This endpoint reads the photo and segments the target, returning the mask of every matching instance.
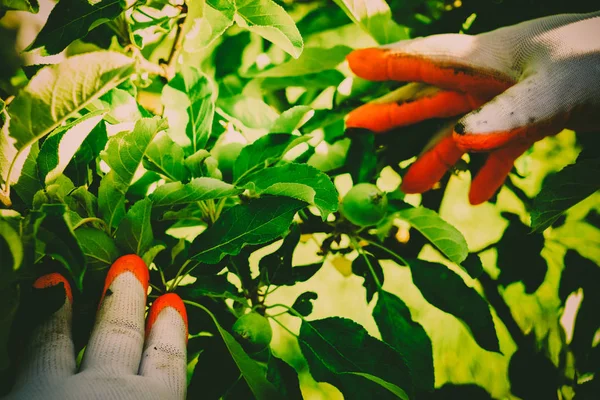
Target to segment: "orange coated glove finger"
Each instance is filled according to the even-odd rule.
[[[346,128],[365,128],[375,132],[384,132],[394,128],[414,124],[432,118],[446,118],[464,114],[484,104],[486,99],[474,95],[453,91],[443,90],[429,85],[418,83],[411,83],[375,101],[365,104],[349,113],[346,122]]]
[[[491,152],[483,166],[472,181],[469,193],[469,202],[473,205],[477,205],[488,201],[494,194],[504,183],[513,166],[514,162],[525,152],[530,148],[534,141],[530,142],[518,142],[507,147]]]
[[[148,268],[142,259],[136,255],[126,255],[117,259],[110,268],[106,277],[104,291],[96,318],[96,322],[84,355],[82,370],[102,370],[124,375],[134,375],[138,372],[144,341],[144,316],[149,277]]]
[[[457,147],[451,136],[446,136],[438,143],[419,157],[411,166],[403,178],[401,186],[401,190],[406,193],[422,193],[432,188],[444,175],[451,167],[455,165],[465,152]]]
[[[186,380],[187,358],[188,321],[185,306],[181,298],[176,293],[167,293],[157,298],[153,303],[148,315],[146,327],[146,338],[142,360],[139,370],[139,375],[161,381],[167,389],[173,394],[174,398],[185,398],[187,384]]]
[[[376,81],[390,80],[427,83],[441,88],[487,96],[497,95],[512,85],[518,78],[511,73],[511,67],[508,63],[507,50],[503,43],[492,42],[482,35],[474,36],[455,34],[445,34],[403,41],[380,47],[355,50],[347,56],[349,66],[356,75],[365,79]]]

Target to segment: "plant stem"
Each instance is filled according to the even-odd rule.
[[[370,244],[386,252],[396,258],[397,260],[402,262],[405,266],[409,266],[409,263],[402,257],[396,253],[389,249],[384,246],[383,246],[376,242],[363,238],[360,239],[364,240]]]
[[[72,229],[75,230],[82,226],[83,225],[92,222],[97,222],[101,224],[106,231],[107,226],[105,222],[101,219],[96,217],[87,217],[89,218],[84,218],[74,225]]]
[[[351,242],[354,248],[356,249],[360,256],[364,258],[367,265],[376,284],[378,288],[378,290],[382,290],[382,285],[373,267],[364,251],[354,237],[350,236],[349,237]]]
[[[176,70],[177,59],[181,51],[184,39],[183,25],[184,25],[187,15],[187,4],[184,2],[181,6],[181,15],[184,17],[178,22],[177,27],[174,43],[172,47],[168,58],[165,65],[163,67],[165,71],[165,76],[168,82],[175,76]]]
[[[295,337],[298,338],[298,335],[293,332],[280,322],[275,318],[270,316],[271,319],[290,334]]]

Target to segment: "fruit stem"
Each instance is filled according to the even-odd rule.
[[[365,241],[371,245],[372,245],[386,252],[394,257],[399,261],[401,261],[404,265],[405,266],[409,266],[409,263],[402,257],[393,251],[383,246],[376,242],[369,240],[365,238],[361,237],[360,239]]]
[[[376,274],[374,269],[367,256],[354,237],[350,236],[349,236],[352,244],[355,249],[356,249],[360,256],[364,257],[366,263],[379,290],[383,289],[382,288],[382,285],[379,279]]]

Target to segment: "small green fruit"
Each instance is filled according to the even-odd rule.
[[[233,174],[233,168],[236,161],[240,153],[244,146],[243,144],[236,142],[232,142],[223,145],[215,147],[211,152],[213,156],[217,159],[218,163],[218,167],[223,175],[223,179],[227,181],[231,181]]]
[[[341,209],[342,214],[351,222],[356,225],[364,227],[375,225],[381,221],[386,216],[388,201],[385,193],[378,189],[375,185],[367,183],[361,183],[351,188],[349,192],[345,195],[342,202]]]
[[[257,353],[267,348],[271,342],[272,336],[272,329],[267,319],[263,316],[255,312],[251,312],[240,317],[234,324],[232,328],[233,334],[234,336],[246,351],[250,353]]]

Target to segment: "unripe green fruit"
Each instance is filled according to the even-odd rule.
[[[243,144],[236,142],[231,142],[214,148],[211,153],[217,159],[218,163],[219,170],[222,172],[224,180],[231,181],[233,174],[233,167],[240,153],[244,146]]]
[[[342,202],[341,209],[342,214],[351,222],[356,225],[364,227],[375,225],[381,221],[386,216],[388,202],[386,194],[377,188],[374,184],[362,183],[351,188],[349,192],[345,195]]]
[[[272,329],[267,319],[263,316],[255,312],[251,312],[240,317],[234,324],[232,328],[233,335],[247,352],[252,353],[260,352],[268,347],[272,338]]]

